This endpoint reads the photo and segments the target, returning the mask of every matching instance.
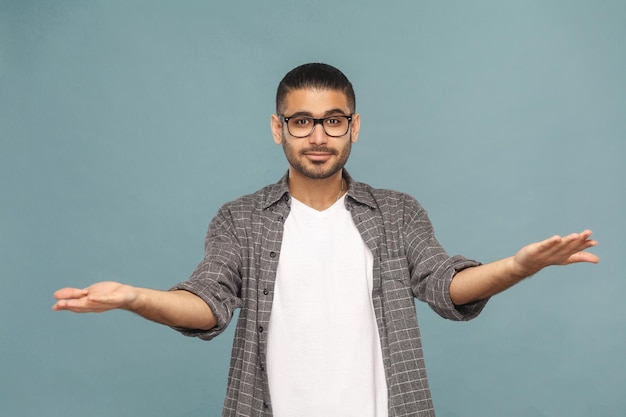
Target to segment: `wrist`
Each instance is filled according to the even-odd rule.
[[[140,288],[127,285],[123,302],[122,309],[136,313],[140,312],[146,304],[146,298],[147,298],[145,289]]]
[[[520,281],[531,276],[537,272],[538,272],[538,269],[531,268],[530,266],[526,265],[522,262],[521,263],[515,255],[514,257],[509,258],[509,275],[518,281]]]

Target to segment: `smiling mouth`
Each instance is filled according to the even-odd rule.
[[[304,156],[308,158],[310,160],[316,162],[323,162],[331,158],[333,155],[332,153],[314,152],[303,152]]]
[[[328,156],[337,154],[337,152],[331,149],[329,149],[324,147],[321,147],[317,148],[311,148],[302,150],[301,152],[303,155],[322,156]]]

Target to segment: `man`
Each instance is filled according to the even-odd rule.
[[[455,320],[468,320],[478,315],[489,298],[547,266],[586,262],[598,263],[598,258],[584,250],[596,245],[589,230],[563,237],[556,236],[524,247],[516,255],[484,266],[460,256],[449,257],[434,237],[432,226],[423,208],[412,197],[399,192],[375,189],[353,180],[343,168],[359,135],[360,120],[351,83],[339,70],[324,64],[305,64],[290,71],[279,84],[271,128],[275,143],[282,145],[289,165],[288,173],[278,182],[223,206],[212,221],[207,235],[205,257],[188,280],[165,292],[109,282],[97,283],[85,289],[64,288],[56,292],[55,310],[99,312],[117,308],[132,311],[148,319],[170,326],[188,335],[210,339],[225,330],[236,308],[241,308],[234,341],[224,416],[356,416],[360,417],[434,416],[433,406],[427,382],[413,297],[428,303],[441,316]]]

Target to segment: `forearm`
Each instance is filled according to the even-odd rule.
[[[599,257],[583,250],[597,245],[595,240],[589,239],[592,233],[589,229],[579,233],[574,233],[564,237],[556,235],[543,241],[530,244],[519,250],[515,256],[487,264],[462,270],[453,278],[449,289],[451,298],[454,304],[461,305],[490,297],[509,288],[524,279],[551,265],[567,265],[580,262],[598,263]]]
[[[208,305],[201,298],[187,291],[162,291],[143,288],[135,288],[136,292],[136,298],[126,309],[135,313],[149,320],[169,326],[183,328],[202,330],[208,330],[212,328],[216,325],[216,319]]]
[[[501,292],[513,286],[528,276],[517,269],[513,257],[509,257],[501,260],[475,267],[467,268],[457,273],[451,282],[449,290],[451,299],[455,305],[463,305],[471,302],[488,298]]]
[[[83,289],[71,288],[66,288],[56,291],[54,295],[57,301],[52,310],[59,311],[65,310],[80,313],[99,313],[116,309],[121,309],[133,312],[147,319],[170,326],[198,330],[208,330],[214,327],[217,321],[209,306],[199,297],[187,291],[162,291],[136,287],[115,282],[100,282]]]

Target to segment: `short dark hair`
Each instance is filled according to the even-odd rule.
[[[351,113],[354,113],[356,106],[356,100],[352,84],[344,74],[339,70],[331,65],[320,63],[307,63],[299,66],[288,72],[280,82],[278,86],[276,97],[276,111],[279,115],[287,94],[292,90],[308,88],[334,90],[343,92],[347,98]]]

